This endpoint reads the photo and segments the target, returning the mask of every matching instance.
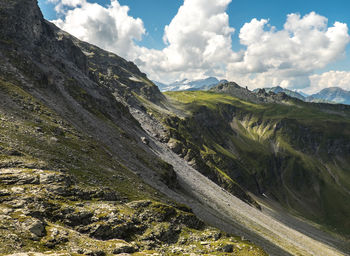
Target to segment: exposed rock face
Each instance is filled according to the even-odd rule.
[[[43,21],[43,17],[39,8],[37,4],[37,0],[20,0],[16,1],[2,1],[0,4],[0,34],[2,38],[7,40],[9,44],[17,43],[21,42],[23,45],[28,44],[30,45],[40,43],[43,33],[45,29]]]
[[[123,205],[122,201],[113,201],[103,193],[96,193],[95,189],[87,187],[83,189],[75,185],[72,179],[69,175],[54,171],[12,168],[14,169],[0,169],[1,202],[0,207],[1,225],[6,225],[7,229],[0,232],[0,247],[2,252],[26,251],[27,248],[39,246],[48,250],[57,250],[88,255],[106,255],[135,252],[152,249],[167,253],[180,245],[182,253],[196,251],[192,246],[193,239],[210,239],[207,243],[216,242],[226,243],[230,237],[225,234],[209,228],[186,208],[182,207],[177,208],[147,200],[135,201]],[[212,248],[208,247],[205,251],[210,252],[221,251],[214,244]],[[8,239],[12,239],[11,246],[7,243]],[[93,199],[87,195],[96,195]],[[233,249],[234,243],[229,243],[230,244]],[[191,238],[187,238],[187,232]],[[8,183],[9,178],[13,181]],[[168,244],[164,248],[163,244]],[[93,249],[98,246],[98,250]]]
[[[338,87],[332,87],[330,88],[326,88],[319,92],[308,97],[307,98],[308,101],[315,102],[319,101],[320,102],[329,102],[350,105],[350,92]]]
[[[264,101],[263,100],[253,93],[247,89],[242,87],[237,84],[233,82],[226,82],[228,83],[223,83],[216,86],[209,91],[220,93],[225,93],[246,101],[250,101],[256,103],[261,103]]]
[[[283,92],[276,93],[272,91],[267,91],[263,88],[253,92],[246,88],[244,88],[233,82],[226,82],[228,83],[223,83],[216,86],[210,90],[212,92],[228,94],[232,96],[245,101],[254,103],[258,104],[262,104],[273,103],[282,104],[286,101],[292,99],[292,97]]]

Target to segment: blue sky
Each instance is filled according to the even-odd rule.
[[[254,19],[258,20],[267,19],[265,30],[269,30],[273,25],[277,31],[283,30],[288,14],[300,14],[300,19],[313,12],[320,16],[328,19],[328,28],[333,26],[335,21],[350,25],[350,1],[340,0],[327,1],[305,0],[284,1],[278,0],[247,0],[243,1],[217,0],[225,3],[220,6],[225,8],[211,15],[218,15],[227,14],[229,18],[228,23],[222,25],[235,29],[235,33],[229,34],[232,39],[231,48],[234,54],[253,46],[252,42],[242,46],[239,39],[240,30],[246,23],[250,23]],[[132,40],[135,45],[144,48],[139,51],[145,53],[145,49],[154,49],[161,51],[168,47],[170,42],[166,45],[163,40],[165,26],[170,25],[177,14],[180,7],[184,5],[184,1],[178,0],[118,0],[119,6],[129,6],[128,15],[134,19],[138,18],[142,20],[145,33],[138,33]],[[82,7],[74,3],[86,0],[50,0],[56,3],[45,0],[39,0],[39,5],[46,19],[51,20],[61,19],[63,22],[55,24],[71,33],[80,28],[75,24],[69,23],[66,19],[68,9],[73,10]],[[266,79],[267,76],[281,76],[280,71],[253,69],[248,80],[246,73],[251,69],[247,68],[248,71],[244,71],[244,79],[235,74],[231,76],[243,82],[257,84],[251,87],[283,84],[290,88],[311,90],[306,78],[294,79],[277,79],[274,84],[273,79]],[[319,75],[332,71],[350,71],[350,47],[348,42],[345,47],[346,57],[343,52],[331,53],[335,56],[332,60],[328,59],[321,65],[317,65],[311,70],[306,72],[308,77]],[[226,78],[231,78],[227,73],[218,71],[218,67],[223,66],[226,70],[231,67],[242,69],[242,65],[249,65],[249,63],[238,65],[234,64],[230,66],[226,63],[222,64],[220,59],[215,67],[211,66],[209,71],[205,71],[207,63],[203,61],[202,69],[197,66],[190,66],[191,71],[184,75],[193,78],[214,75]],[[167,82],[176,79],[184,71],[189,70],[188,66],[181,70],[178,66],[169,64],[161,69],[168,74],[174,70],[174,75],[169,77],[153,74],[150,67],[144,67],[145,71],[153,78]],[[86,40],[91,39],[92,43],[112,51],[136,62],[141,68],[146,59],[142,60],[130,55],[123,55],[122,51],[118,53],[119,46],[114,47],[97,40],[91,35],[81,35],[77,37]],[[110,0],[101,0],[95,1],[87,0],[91,3],[97,3],[106,9],[111,4]],[[337,80],[332,73],[333,82],[340,86],[350,89],[346,84],[339,84],[343,73],[337,73]],[[314,85],[314,88],[330,86],[330,77],[327,81],[312,77],[323,85]],[[58,13],[53,9],[60,3],[65,7],[65,11]],[[253,79],[257,76],[261,76],[261,72],[265,74],[263,79],[258,82]],[[187,19],[184,15],[179,15],[178,19]],[[208,4],[208,9],[218,7]],[[197,2],[201,0],[185,0],[189,2]],[[301,73],[296,69],[289,73]],[[175,34],[180,29],[174,28]],[[157,62],[152,55],[152,61]],[[84,23],[78,25],[84,27]],[[142,39],[136,38],[141,35]],[[321,31],[327,29],[322,27]],[[312,35],[305,32],[305,35]],[[189,22],[194,22],[189,18]],[[203,27],[207,26],[203,22]],[[199,25],[197,29],[202,29]],[[94,15],[90,13],[85,15]]]
[[[144,36],[142,41],[137,43],[152,48],[160,49],[165,46],[162,39],[165,25],[169,24],[171,20],[176,14],[182,2],[177,0],[121,0],[118,2],[122,5],[126,5],[130,7],[129,14],[134,17],[140,17],[143,21],[148,34]],[[39,5],[46,19],[51,20],[57,19],[57,18],[62,16],[54,11],[55,4],[51,3],[47,0],[39,0]],[[106,6],[110,4],[110,1],[102,0],[88,2],[95,2],[101,4],[102,6]]]
[[[296,0],[292,1],[270,0],[253,0],[237,1],[233,0],[228,7],[227,12],[230,17],[230,25],[237,29],[241,28],[244,24],[254,18],[262,18],[269,19],[274,26],[281,28],[285,21],[287,14],[294,13],[299,13],[303,15],[313,11],[328,18],[330,23],[337,21],[344,22],[350,25],[350,17],[349,13],[350,7],[350,1],[344,0],[323,1],[315,0]],[[119,2],[130,7],[129,14],[134,17],[140,17],[143,21],[148,34],[144,38],[139,44],[154,48],[160,49],[165,46],[162,39],[165,25],[169,24],[172,19],[176,14],[183,1],[179,0],[120,0]],[[51,3],[47,0],[39,0],[39,5],[46,19],[53,20],[61,16],[54,11],[55,4]],[[239,43],[238,36],[236,32],[233,36],[234,40],[233,45],[234,50],[242,47]],[[109,5],[110,1],[106,0],[90,1],[88,2],[95,2],[105,6]],[[350,66],[343,68],[350,69]]]

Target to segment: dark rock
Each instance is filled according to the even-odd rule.
[[[91,237],[94,237],[100,239],[108,239],[113,237],[113,231],[111,226],[106,224],[97,224],[94,229],[90,234]]]
[[[97,198],[106,201],[116,201],[121,200],[121,198],[119,194],[117,192],[107,188],[106,188],[102,190],[97,190],[92,196],[92,198]]]
[[[118,243],[113,245],[116,247],[113,251],[113,254],[130,253],[134,253],[136,250],[137,249],[133,246],[129,244],[122,243]]]
[[[63,218],[64,223],[70,226],[72,226],[87,225],[91,223],[92,223],[92,221],[91,219],[93,215],[93,213],[86,211],[82,212],[75,212],[67,214],[62,216]]]
[[[221,251],[229,253],[233,252],[234,246],[232,244],[228,244],[224,246],[221,248]]]
[[[7,151],[8,155],[13,156],[22,156],[24,155],[20,152],[16,150],[12,149],[13,150],[9,150],[8,153]]]
[[[45,231],[46,223],[43,222],[37,219],[31,218],[27,218],[23,224],[25,228],[26,229],[32,233],[35,239],[38,238],[40,238],[46,235],[46,229]]]
[[[183,224],[190,228],[197,229],[201,229],[205,224],[193,214],[181,214],[176,218],[175,223]]]
[[[61,184],[57,185],[51,185],[46,188],[48,192],[52,193],[53,194],[65,197],[72,196],[73,194],[73,192],[70,187],[65,186],[67,185],[62,185]]]
[[[163,242],[169,244],[175,243],[177,242],[180,231],[180,230],[177,226],[173,225],[169,225],[164,223],[160,223],[152,228],[152,232],[148,233],[141,238],[144,240],[150,240],[158,242],[158,243]]]
[[[177,212],[176,212],[175,208],[162,204],[155,204],[143,211],[142,213],[138,214],[138,218],[144,221],[155,222],[153,221],[162,222],[169,220],[172,217],[176,216]]]
[[[0,22],[2,25],[0,28],[0,33],[1,37],[7,38],[19,42],[23,42],[23,45],[31,45],[36,42],[41,38],[43,30],[44,30],[42,25],[43,17],[37,4],[36,0],[22,0],[20,1],[2,2],[0,5]]]
[[[90,256],[104,256],[107,254],[103,251],[91,251],[93,252],[89,252],[85,253],[85,255]]]
[[[6,190],[0,190],[0,197],[7,196],[11,195],[10,191]]]
[[[152,201],[148,200],[143,200],[141,201],[135,201],[128,203],[127,202],[127,206],[134,209],[138,209],[147,207],[152,204]]]

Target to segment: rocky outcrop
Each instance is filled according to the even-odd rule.
[[[37,4],[37,0],[20,0],[16,1],[2,1],[0,4],[0,35],[2,39],[2,43],[5,43],[9,45],[14,44],[18,45],[20,43],[27,44],[31,45],[39,43],[42,38],[42,35],[45,29],[43,22],[44,20],[40,10]]]
[[[211,89],[210,90],[211,92],[222,93],[228,94],[233,96],[234,97],[247,101],[257,103],[261,103],[264,101],[258,97],[252,92],[247,89],[240,86],[237,83],[233,82],[226,82],[228,83],[223,83],[218,85]]]
[[[276,93],[272,91],[268,91],[268,92],[264,89],[259,89],[254,91],[250,91],[246,86],[246,88],[240,87],[237,83],[233,82],[228,82],[217,85],[209,91],[213,92],[227,94],[239,99],[249,102],[260,104],[266,104],[271,103],[284,104],[288,101],[298,100],[293,96],[289,96],[284,92],[280,92]]]
[[[1,252],[13,253],[36,249],[42,251],[56,250],[87,255],[107,255],[138,252],[145,250],[155,250],[166,254],[177,249],[184,253],[197,251],[192,245],[193,238],[199,241],[206,239],[209,246],[211,240],[216,243],[226,244],[230,237],[223,233],[209,228],[201,221],[191,213],[190,208],[173,206],[148,200],[134,201],[124,204],[122,199],[115,195],[111,196],[109,192],[102,191],[89,186],[82,188],[78,186],[74,178],[67,174],[61,172],[35,169],[27,169],[14,168],[0,170],[0,184],[1,190],[0,203],[0,225],[7,228],[0,230],[0,246]],[[206,252],[222,251],[222,247],[208,247],[199,251]],[[11,247],[7,242],[11,238]],[[230,242],[231,247],[234,248],[235,244]]]

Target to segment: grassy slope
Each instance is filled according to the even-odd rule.
[[[13,168],[23,173],[36,176],[36,170],[43,170],[44,173],[58,175],[62,172],[72,176],[77,187],[85,191],[104,190],[116,191],[120,197],[127,202],[138,200],[152,200],[152,204],[140,210],[151,216],[161,216],[168,211],[176,213],[172,218],[177,219],[185,218],[189,214],[181,211],[187,207],[180,206],[146,184],[136,175],[110,154],[107,148],[90,136],[79,131],[33,96],[14,83],[4,81],[3,76],[0,80],[0,95],[3,100],[0,105],[0,168]],[[7,253],[30,251],[55,251],[72,253],[72,249],[81,247],[87,250],[97,248],[110,254],[115,243],[125,243],[125,240],[98,240],[75,231],[58,220],[50,219],[46,220],[46,235],[38,241],[30,239],[26,233],[21,233],[15,225],[32,218],[26,215],[24,210],[18,207],[13,209],[6,201],[11,199],[1,197],[0,211],[10,208],[12,213],[5,222],[1,221],[1,225],[7,229],[0,230],[0,254]],[[44,185],[5,185],[0,182],[0,190],[4,191],[21,188],[26,193],[17,195],[18,199],[31,197],[37,201],[42,201],[57,208],[66,209],[73,207],[78,212],[91,212],[95,217],[100,219],[100,225],[113,212],[120,212],[120,221],[134,219],[142,214],[131,207],[120,202],[103,202],[96,200],[71,199],[58,196],[53,200],[48,198],[44,191],[49,188]],[[210,228],[194,228],[181,226],[178,238],[172,246],[190,249],[195,245],[197,250],[215,255],[227,255],[220,251],[221,246],[228,244],[232,247],[236,255],[265,255],[264,251],[237,237],[227,236]],[[140,245],[145,237],[154,237],[161,236],[172,223],[172,219],[159,221],[155,219],[141,235],[133,235],[128,242],[133,241]],[[67,235],[67,242],[63,241],[53,248],[47,247],[55,229]],[[131,140],[121,128],[114,124],[117,131],[126,143]],[[160,248],[135,254],[136,255],[145,255],[157,252]],[[15,237],[19,242],[8,244],[9,236]],[[203,236],[207,235],[208,245],[202,245]],[[209,237],[217,232],[221,238],[213,239]],[[107,120],[103,114],[96,113],[103,120]],[[162,250],[165,255],[170,254],[164,247]],[[143,152],[137,152],[141,157]]]
[[[172,117],[164,118],[164,122],[171,127],[171,136],[182,142],[185,146],[194,145],[199,148],[203,162],[214,172],[219,171],[225,179],[232,179],[249,190],[259,194],[264,193],[274,198],[295,213],[299,214],[325,225],[329,228],[349,236],[350,224],[348,218],[350,211],[349,183],[350,179],[349,166],[349,153],[346,147],[350,141],[350,123],[349,112],[329,110],[314,104],[306,104],[296,101],[292,101],[285,104],[272,104],[260,105],[249,103],[227,95],[207,92],[171,92],[164,94],[176,105],[178,110],[188,114],[183,119]]]
[[[16,105],[7,105],[7,108],[2,107],[2,113],[4,116],[2,120],[2,125],[0,129],[2,137],[1,144],[1,148],[14,149],[20,152],[20,156],[15,156],[10,159],[5,155],[2,159],[4,163],[8,161],[16,163],[24,161],[23,166],[27,160],[33,164],[38,163],[39,167],[43,165],[47,168],[68,170],[78,176],[81,181],[85,182],[90,186],[98,186],[102,185],[114,188],[130,199],[156,199],[154,190],[147,186],[139,190],[137,189],[139,185],[143,184],[140,179],[119,162],[112,158],[105,148],[86,134],[79,132],[67,122],[51,110],[46,107],[39,101],[19,87],[14,84],[0,80],[0,91],[2,95],[14,101]],[[110,180],[111,173],[110,168],[116,173],[126,177],[122,182],[116,180]],[[130,190],[129,186],[133,186],[136,190]],[[21,106],[21,111],[17,106]],[[8,119],[10,114],[11,119]]]

